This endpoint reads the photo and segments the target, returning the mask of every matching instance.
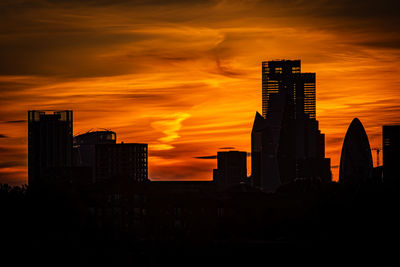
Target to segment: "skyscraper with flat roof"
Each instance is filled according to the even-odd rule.
[[[400,125],[384,125],[383,128],[383,179],[385,183],[400,183]]]
[[[28,184],[31,185],[40,181],[40,180],[50,168],[56,168],[72,166],[72,160],[73,134],[72,136],[73,126],[73,116],[71,110],[55,111],[52,113],[46,113],[45,111],[35,110],[30,110],[28,113]]]
[[[239,151],[222,151],[217,153],[217,169],[213,169],[213,178],[214,182],[218,185],[224,186],[228,186],[232,185],[239,184],[246,181],[247,175],[247,153]]]

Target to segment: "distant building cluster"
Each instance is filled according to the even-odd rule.
[[[400,125],[385,125],[382,127],[383,161],[383,166],[378,166],[373,169],[372,155],[368,137],[362,124],[358,118],[355,118],[350,124],[344,139],[341,155],[339,175],[339,182],[342,183],[352,185],[356,185],[364,183],[382,183],[393,184],[399,182],[400,174],[398,166],[400,162],[400,157],[398,153],[400,146]]]
[[[227,186],[242,183],[246,183],[265,192],[273,192],[281,186],[298,179],[307,179],[331,182],[330,158],[325,158],[325,135],[320,132],[316,118],[316,86],[315,73],[301,73],[301,60],[278,60],[262,62],[262,115],[257,112],[254,121],[251,136],[251,177],[242,174],[247,171],[246,165],[245,152],[234,151],[218,152],[218,168],[214,170],[214,180],[217,184]],[[400,125],[383,125],[383,149],[377,148],[373,148],[378,153],[383,150],[383,166],[373,167],[371,149],[366,132],[360,121],[356,117],[350,125],[344,139],[340,163],[339,182],[350,185],[372,182],[395,182],[400,176],[398,165],[400,161],[398,153],[400,149]]]
[[[86,166],[92,168],[92,182],[105,182],[112,177],[126,178],[138,182],[143,182],[148,180],[148,173],[147,160],[148,162],[147,144],[127,143],[116,143],[116,133],[112,131],[96,131],[79,135],[74,137],[74,149],[76,164],[78,166]]]
[[[318,179],[324,182],[331,181],[330,159],[325,158],[325,136],[320,132],[316,118],[315,99],[315,73],[301,73],[301,60],[282,60],[280,61],[270,61],[262,63],[262,93],[263,115],[256,113],[251,136],[252,172],[252,184],[266,191],[274,191],[280,186],[296,179]]]
[[[262,61],[262,115],[256,112],[251,135],[251,176],[247,178],[247,151],[220,151],[217,155],[217,168],[213,170],[213,184],[219,187],[230,187],[243,184],[265,192],[274,192],[281,186],[300,179],[327,183],[332,180],[330,159],[325,157],[325,136],[319,129],[319,124],[316,118],[316,82],[315,73],[301,73],[301,60]],[[38,110],[29,110],[28,115],[28,183],[32,184],[47,180],[54,180],[78,184],[101,184],[124,180],[137,183],[148,182],[148,144],[117,142],[117,134],[111,130],[91,131],[73,137],[73,114],[71,110],[57,111],[50,113]],[[399,177],[400,125],[383,125],[383,165],[373,168],[371,150],[367,135],[361,122],[356,117],[350,125],[344,139],[340,162],[339,182],[345,184],[357,184],[367,182],[396,182]],[[380,148],[374,148],[379,152]]]
[[[331,182],[330,159],[325,157],[325,136],[320,132],[316,118],[316,104],[315,73],[301,73],[301,60],[262,61],[262,115],[257,112],[255,118],[251,135],[251,175],[249,179],[241,178],[242,182],[246,181],[254,187],[267,192],[273,192],[280,186],[291,182],[297,179],[315,179],[325,182]],[[246,163],[242,158],[242,164],[235,164],[233,158],[228,164],[226,158],[232,158],[234,154],[228,157],[230,152],[220,152],[218,156],[218,169],[214,171],[214,179],[228,184],[237,183],[237,175],[247,169],[245,165],[238,170],[236,176],[232,175],[227,178],[221,178],[221,174],[227,173],[227,166],[231,165],[238,169]],[[238,158],[239,152],[235,152]]]
[[[116,133],[111,131],[99,131],[89,132],[73,137],[73,122],[72,111],[68,110],[49,113],[42,111],[32,110],[28,112],[28,182],[30,185],[51,180],[80,184],[103,183],[107,183],[117,179],[129,179],[135,182],[144,182],[148,180],[148,148],[147,144],[127,143],[116,143]]]
[[[345,244],[345,250],[356,256],[358,262],[368,251],[376,257],[376,243],[386,257],[399,237],[398,230],[399,221],[394,211],[398,198],[400,171],[400,125],[384,125],[382,129],[383,143],[383,166],[373,168],[371,148],[366,132],[360,120],[354,117],[345,135],[340,160],[339,183],[331,183],[330,159],[325,157],[325,135],[319,130],[315,106],[315,73],[301,73],[300,59],[262,62],[262,114],[256,113],[251,133],[251,153],[233,150],[218,151],[212,181],[150,181],[148,171],[148,144],[117,142],[117,133],[110,130],[90,131],[73,137],[73,112],[69,110],[50,112],[35,110],[28,111],[28,191],[9,189],[7,185],[0,188],[1,197],[6,216],[1,222],[6,222],[4,229],[17,229],[5,233],[15,244],[15,248],[27,243],[34,258],[45,250],[56,261],[78,254],[77,258],[88,259],[95,254],[98,263],[130,261],[137,265],[158,266],[151,261],[158,256],[160,265],[165,265],[165,259],[172,259],[174,264],[186,254],[185,265],[203,253],[198,254],[199,249],[212,252],[213,257],[204,264],[215,262],[215,256],[227,251],[221,263],[234,262],[232,255],[248,253],[242,265],[248,265],[249,259],[260,260],[254,256],[269,250],[272,255],[280,252],[279,261],[301,248],[303,254],[312,257],[321,252],[331,251]],[[251,154],[251,175],[247,177],[247,159]],[[21,233],[19,222],[27,222],[28,230]],[[138,257],[145,259],[150,264],[141,264]],[[103,261],[104,254],[109,254],[110,261]],[[397,250],[392,250],[397,263]],[[197,256],[193,257],[187,251],[194,251]],[[358,246],[361,254],[353,254]],[[30,241],[22,242],[18,236]],[[130,256],[122,257],[121,251]],[[20,204],[26,201],[26,208]],[[171,252],[178,254],[172,258]],[[8,221],[14,215],[16,219]]]

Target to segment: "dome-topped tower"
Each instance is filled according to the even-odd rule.
[[[339,182],[349,184],[358,184],[366,181],[370,179],[372,174],[372,157],[371,153],[370,146],[367,135],[364,128],[362,124],[358,118],[354,118],[349,127],[345,136],[342,149],[340,163],[339,178]]]

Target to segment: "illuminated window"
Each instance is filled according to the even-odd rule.
[[[384,146],[390,146],[390,138],[385,138],[384,141]]]
[[[300,73],[300,67],[292,67],[292,73]]]
[[[109,133],[111,134],[107,134],[106,139],[109,140],[115,140],[115,134],[113,133]]]

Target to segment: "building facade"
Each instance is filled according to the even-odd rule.
[[[44,111],[36,110],[30,110],[28,113],[28,184],[31,185],[38,182],[46,176],[48,171],[55,168],[69,167],[72,166],[73,154],[72,155],[73,143],[73,114],[71,110],[58,111],[48,114]]]
[[[322,181],[331,181],[330,159],[325,158],[325,136],[320,132],[315,109],[315,73],[301,73],[301,65],[300,60],[274,61],[262,62],[262,97],[263,115],[256,113],[251,136],[252,158],[252,172],[251,179],[253,186],[258,187],[265,191],[275,191],[279,186],[290,182],[296,179],[318,179]]]
[[[98,131],[85,133],[74,137],[74,157],[77,166],[87,166],[92,168],[92,183],[100,183],[114,181],[117,179],[127,179],[131,181],[138,182],[148,181],[148,148],[147,144],[129,143],[116,143],[116,133],[112,131],[106,131]]]
[[[362,124],[358,118],[354,118],[349,127],[346,133],[344,140],[341,154],[339,174],[339,182],[346,184],[358,184],[372,180],[373,170],[371,150],[368,137]]]
[[[385,183],[399,183],[400,179],[400,125],[384,125],[382,130],[383,134],[383,178]]]
[[[227,186],[239,184],[247,180],[247,153],[238,151],[224,151],[217,153],[217,169],[213,169],[213,179],[216,185],[223,186]]]
[[[290,117],[294,119],[306,116],[309,118],[316,118],[316,90],[315,73],[301,73],[301,60],[281,60],[279,61],[266,61],[262,62],[262,114],[264,118],[268,118],[268,116],[271,112],[270,100],[272,95],[286,93],[288,96],[288,112],[290,112]]]

